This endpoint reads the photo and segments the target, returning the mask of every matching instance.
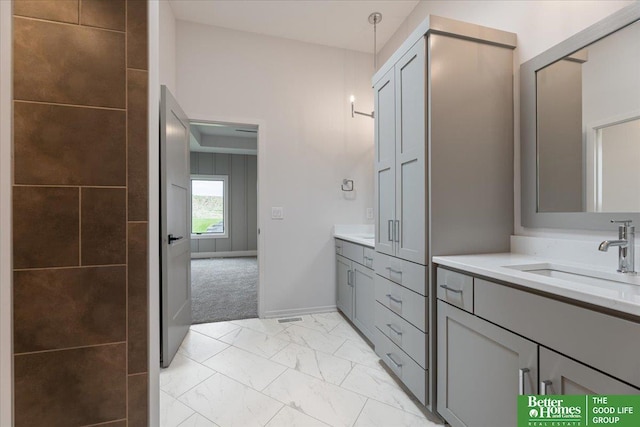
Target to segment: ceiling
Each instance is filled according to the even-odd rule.
[[[190,151],[195,152],[234,154],[257,155],[257,135],[258,127],[254,125],[244,125],[228,123],[214,123],[190,122]]]
[[[191,122],[190,127],[192,131],[196,130],[201,135],[209,135],[226,136],[256,139],[258,127],[254,125],[239,125],[231,124],[213,123]]]
[[[380,50],[418,3],[417,0],[208,0],[168,0],[177,19],[232,29],[279,37],[311,43],[359,51],[373,54],[373,27],[368,21],[368,16],[373,12],[379,12],[383,14],[382,21],[377,26],[377,49]]]

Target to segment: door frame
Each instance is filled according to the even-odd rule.
[[[159,380],[160,366],[160,272],[160,134],[160,102],[161,92],[159,71],[160,45],[160,4],[156,1],[148,1],[148,8],[148,158],[148,306],[148,406],[148,416],[149,426],[160,426],[160,406],[159,402],[160,396]]]
[[[13,351],[12,328],[12,194],[12,56],[12,2],[0,1],[0,231],[0,265],[0,425],[6,426],[13,425],[13,398],[12,394],[13,376],[12,355]]]
[[[258,317],[262,318],[264,314],[264,299],[265,293],[263,288],[265,267],[264,250],[265,240],[263,230],[262,230],[264,223],[261,219],[261,212],[265,212],[268,210],[262,206],[264,201],[265,188],[263,183],[266,182],[265,172],[266,156],[265,143],[266,129],[266,122],[262,119],[221,116],[185,112],[190,121],[205,123],[220,123],[237,125],[254,126],[258,126],[257,141],[257,217],[258,222],[257,227],[260,231],[257,238],[258,266],[258,282],[257,289]]]

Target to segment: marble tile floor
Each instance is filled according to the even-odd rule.
[[[378,358],[366,342],[338,312],[301,316],[301,321],[280,324],[276,319],[253,319],[193,325],[171,365],[160,372],[160,427],[248,427],[255,426],[278,427],[433,427],[439,425],[428,420],[419,403],[402,389],[386,370],[378,363]]]

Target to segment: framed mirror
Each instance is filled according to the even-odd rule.
[[[604,230],[612,228],[609,219],[631,219],[640,227],[640,3],[634,3],[535,57],[521,66],[521,171],[522,223],[524,227]]]

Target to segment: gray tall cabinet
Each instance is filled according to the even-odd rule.
[[[379,70],[373,78],[375,103],[375,167],[376,255],[374,264],[376,293],[375,340],[376,351],[386,364],[429,409],[435,409],[436,324],[435,273],[430,261],[431,256],[509,251],[509,237],[513,231],[513,50],[516,44],[515,34],[430,15]],[[416,341],[423,348],[417,352]]]

